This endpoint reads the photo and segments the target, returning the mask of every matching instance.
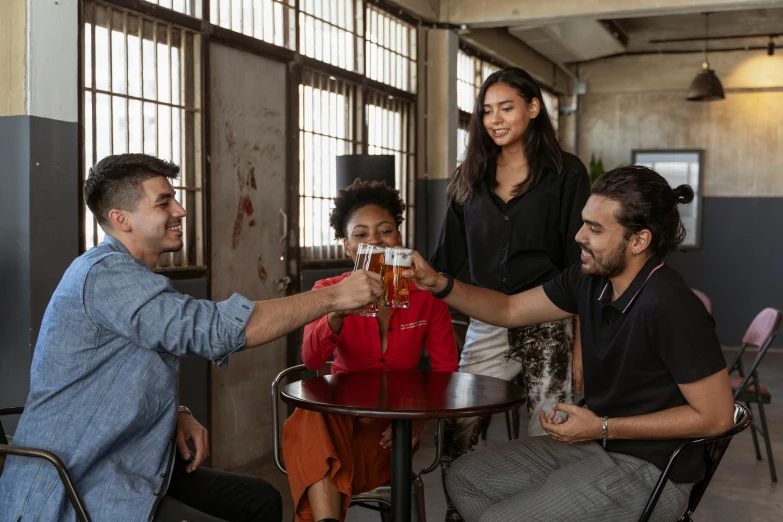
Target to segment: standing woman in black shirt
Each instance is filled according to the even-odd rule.
[[[528,73],[518,68],[507,68],[489,76],[481,87],[472,114],[466,156],[448,185],[449,207],[431,263],[437,270],[474,285],[512,294],[531,289],[548,281],[579,260],[580,250],[574,238],[582,225],[581,212],[590,191],[586,169],[577,157],[562,151],[538,86]],[[471,319],[460,363],[460,371],[497,377],[510,380],[522,374],[528,394],[529,435],[545,435],[538,421],[538,412],[560,402],[572,402],[572,368],[577,387],[581,386],[581,349],[573,319],[508,330]],[[444,449],[444,479],[450,462],[475,445],[481,427],[475,418],[450,422]],[[454,512],[450,505],[448,520]]]

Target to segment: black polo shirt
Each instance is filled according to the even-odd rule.
[[[714,374],[726,367],[712,317],[678,272],[664,264],[661,258],[652,257],[646,264],[623,294],[612,303],[612,286],[608,279],[583,276],[580,263],[574,264],[558,277],[544,285],[544,291],[552,302],[562,310],[576,314],[580,317],[585,398],[587,406],[598,416],[610,417],[609,428],[611,433],[611,418],[637,416],[685,405],[687,401],[677,385],[690,383]],[[673,450],[682,441],[676,440],[608,440],[607,451],[632,455],[664,469]],[[705,471],[701,447],[682,453],[670,477],[676,483],[693,483],[703,478]]]
[[[472,285],[512,294],[536,287],[552,279],[579,259],[580,249],[574,237],[582,225],[581,213],[589,194],[589,182],[586,169],[579,159],[571,154],[563,153],[563,167],[559,173],[550,163],[543,166],[545,173],[537,184],[522,195],[513,198],[506,203],[494,192],[497,185],[495,159],[491,160],[484,179],[469,202],[462,206],[450,201],[437,244],[429,262],[437,269]]]

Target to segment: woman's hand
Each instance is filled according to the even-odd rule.
[[[447,281],[446,277],[436,272],[423,258],[417,251],[412,251],[413,267],[402,272],[403,277],[409,278],[421,289],[434,292],[438,292],[442,290],[446,287]]]
[[[426,423],[426,419],[417,419],[412,421],[412,449],[416,451],[419,445],[421,434]],[[392,445],[392,427],[390,424],[382,434],[380,445],[385,449],[391,449]]]

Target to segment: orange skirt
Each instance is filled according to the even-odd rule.
[[[371,490],[389,481],[391,477],[391,451],[380,446],[381,435],[390,424],[390,420],[331,415],[297,408],[284,425],[282,449],[295,509],[297,522],[314,520],[306,493],[308,487],[318,482],[328,474],[342,496],[342,506],[341,521],[345,518],[352,494]]]

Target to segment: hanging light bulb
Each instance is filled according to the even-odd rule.
[[[703,61],[702,70],[693,80],[686,96],[686,101],[712,101],[725,99],[725,94],[721,83],[714,71],[710,69],[707,57],[708,20],[708,14],[705,15],[704,63]]]

